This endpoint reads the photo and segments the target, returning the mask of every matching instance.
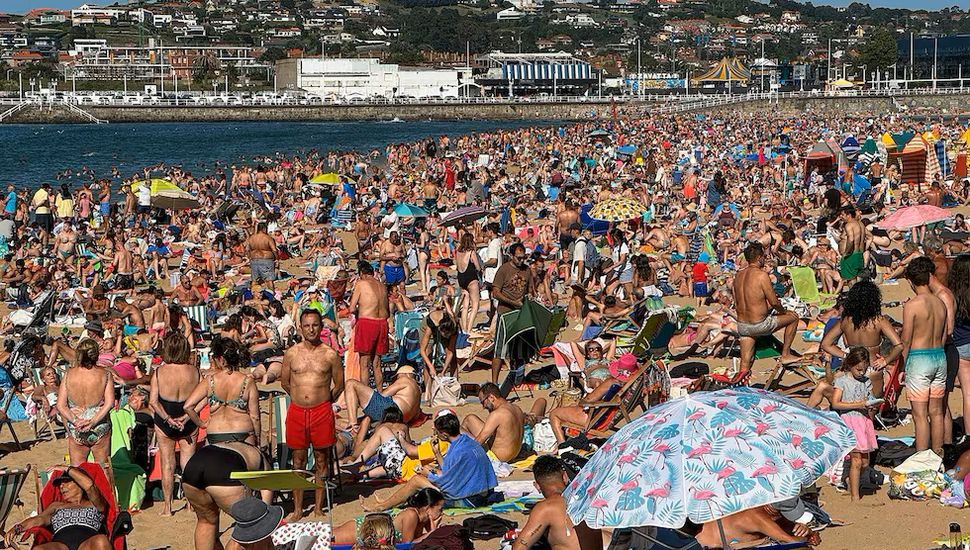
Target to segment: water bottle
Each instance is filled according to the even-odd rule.
[[[948,547],[952,550],[962,548],[962,540],[961,525],[956,522],[951,522],[949,525],[949,543]]]

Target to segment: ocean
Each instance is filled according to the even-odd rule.
[[[256,164],[254,157],[272,156],[279,151],[289,156],[310,151],[348,150],[369,151],[393,143],[414,141],[432,136],[464,134],[506,128],[556,124],[551,122],[496,120],[468,121],[346,122],[305,122],[139,123],[92,125],[0,125],[0,184],[13,183],[18,186],[34,187],[44,182],[56,183],[55,176],[68,170],[72,172],[71,184],[83,181],[79,174],[84,166],[93,169],[99,177],[110,177],[112,168],[117,166],[125,179],[147,166],[163,162],[169,165],[181,165],[186,171],[201,174],[211,171],[215,162]]]

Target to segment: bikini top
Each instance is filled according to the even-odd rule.
[[[245,378],[240,391],[238,398],[231,400],[224,400],[215,394],[214,381],[214,377],[209,375],[209,399],[210,405],[223,405],[245,411],[248,407],[248,400],[245,396],[250,379],[249,376]]]

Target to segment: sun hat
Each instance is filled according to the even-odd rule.
[[[236,523],[232,533],[231,538],[238,543],[247,544],[258,542],[270,536],[282,524],[283,512],[282,506],[269,506],[261,500],[253,497],[248,497],[234,503],[229,511]]]
[[[635,355],[631,353],[623,353],[620,357],[609,364],[609,370],[612,376],[617,379],[625,382],[637,368],[637,360]]]

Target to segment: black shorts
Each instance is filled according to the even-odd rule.
[[[53,218],[52,214],[49,213],[45,214],[35,214],[35,220],[38,226],[46,232],[51,233],[53,229]]]
[[[204,490],[211,486],[240,486],[241,482],[230,478],[231,473],[238,471],[248,471],[248,466],[244,458],[234,450],[213,445],[208,445],[196,451],[186,465],[181,478],[182,482],[197,489]]]
[[[953,391],[958,374],[960,361],[960,356],[956,345],[951,340],[944,345],[944,352],[946,357],[947,365],[946,381],[945,388],[947,392]]]
[[[577,240],[574,236],[567,234],[562,234],[562,232],[559,236],[559,240],[560,250],[563,252],[567,251],[570,245]]]
[[[114,282],[114,288],[117,290],[129,290],[134,288],[134,279],[132,274],[122,274],[120,273],[116,275]]]
[[[140,214],[148,214],[151,210],[151,206],[138,205],[137,208],[137,213]]]

